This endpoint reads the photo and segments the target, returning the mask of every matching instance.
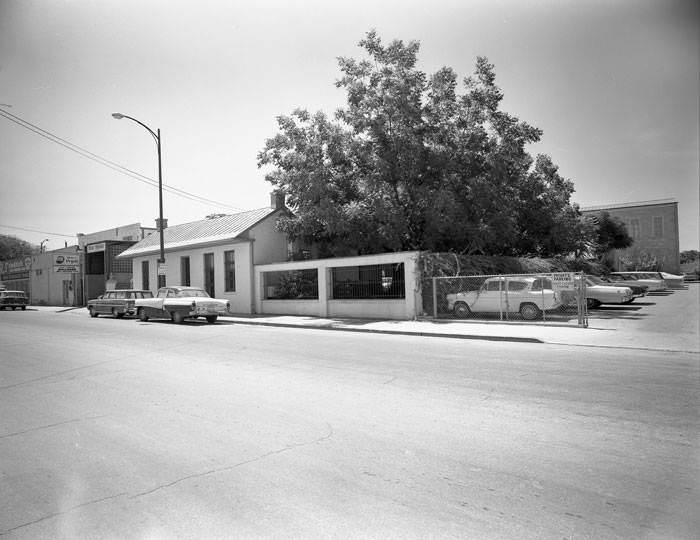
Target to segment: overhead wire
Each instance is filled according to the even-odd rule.
[[[12,122],[50,141],[60,145],[84,157],[122,174],[153,187],[158,187],[158,182],[155,180],[96,154],[25,120],[5,110],[0,109],[0,115]],[[242,209],[238,207],[210,199],[170,186],[163,184],[163,190],[175,195],[197,202],[205,204],[212,204],[218,207],[241,211]]]
[[[29,232],[39,233],[54,236],[58,236],[72,238],[76,236],[75,234],[71,235],[53,232],[44,231],[26,228],[8,225],[0,224],[0,228],[14,229]]]

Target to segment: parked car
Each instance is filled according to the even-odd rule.
[[[121,318],[127,315],[133,315],[136,313],[135,304],[136,299],[153,298],[152,292],[147,290],[123,289],[121,290],[110,290],[99,296],[97,299],[89,300],[87,306],[89,313],[91,317],[98,317],[99,314],[110,314],[116,318]]]
[[[136,299],[135,306],[137,314],[141,321],[146,321],[150,318],[165,318],[170,319],[177,324],[181,324],[186,319],[195,319],[199,317],[204,317],[208,323],[212,324],[216,322],[219,315],[226,315],[230,309],[230,301],[221,299],[211,298],[207,292],[200,288],[187,286],[168,286],[159,289],[155,298]]]
[[[602,285],[610,285],[615,286],[619,283],[623,286],[631,289],[633,294],[633,298],[640,298],[645,296],[650,288],[646,285],[642,285],[629,281],[623,282],[611,280],[609,277],[593,276],[589,276],[593,281],[598,283]]]
[[[28,299],[26,293],[23,291],[0,290],[0,309],[10,308],[14,310],[18,308],[25,310],[28,303]]]
[[[668,288],[682,288],[684,284],[684,277],[680,275],[676,275],[664,272],[652,271],[627,271],[623,272],[615,272],[615,274],[630,276],[635,279],[649,279],[660,280],[664,282]]]
[[[610,284],[605,282],[594,276],[586,275],[586,298],[587,308],[592,309],[598,307],[602,304],[628,304],[634,301],[635,295],[630,287]]]
[[[523,319],[532,320],[540,317],[543,311],[555,310],[561,306],[561,300],[554,292],[551,279],[547,277],[530,276],[502,277],[487,278],[479,290],[473,291],[460,292],[447,295],[448,309],[452,311],[456,317],[464,318],[473,313],[519,313]]]
[[[648,292],[666,291],[668,288],[666,284],[662,279],[640,278],[632,275],[619,272],[615,272],[608,275],[607,277],[614,283],[622,283],[625,287],[630,283],[634,283],[640,285],[646,285],[648,288]]]

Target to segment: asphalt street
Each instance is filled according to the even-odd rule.
[[[700,522],[697,510],[700,497],[700,374],[697,353],[464,340],[249,326],[232,324],[148,322],[29,310],[0,313],[0,537],[22,538],[697,538]]]

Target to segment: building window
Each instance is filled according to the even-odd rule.
[[[319,295],[318,288],[318,272],[316,268],[299,270],[263,272],[264,296],[265,299],[295,299],[299,300],[312,299],[318,299]]]
[[[214,258],[214,253],[207,253],[203,255],[204,259],[204,288],[211,297],[215,297],[215,281]]]
[[[235,292],[235,251],[224,251],[224,264],[225,286],[225,292]]]
[[[404,267],[403,263],[344,267],[336,267],[331,269],[332,285],[332,299],[390,299],[405,298],[405,286]],[[496,285],[498,291],[498,281]]]
[[[663,221],[662,217],[658,216],[654,216],[653,219],[653,236],[657,238],[659,238],[663,236]]]
[[[640,236],[640,227],[639,220],[637,219],[632,219],[630,223],[631,231],[631,236],[634,238],[639,238]]]
[[[190,278],[190,260],[189,256],[180,258],[180,265],[181,285],[189,286],[191,285]]]
[[[142,261],[141,265],[142,281],[142,290],[150,290],[149,281],[149,261]]]

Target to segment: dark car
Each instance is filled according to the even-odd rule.
[[[109,314],[117,318],[121,318],[127,315],[133,315],[136,313],[134,305],[136,299],[153,298],[152,292],[148,290],[144,290],[122,289],[123,290],[113,290],[107,291],[96,299],[89,300],[87,306],[91,317],[96,317],[100,314]]]
[[[634,298],[640,298],[646,296],[649,289],[648,285],[643,285],[628,281],[623,282],[624,286],[629,288],[632,290]],[[602,277],[594,276],[604,284],[618,285],[622,283],[620,282],[606,277]]]
[[[10,308],[13,310],[16,308],[20,308],[25,311],[28,303],[28,299],[26,293],[22,291],[0,290],[0,309]]]

